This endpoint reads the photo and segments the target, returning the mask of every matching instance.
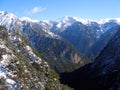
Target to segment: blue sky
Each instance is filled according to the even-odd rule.
[[[55,20],[63,17],[64,16],[73,16],[81,18],[94,19],[114,18],[116,18],[120,17],[120,0],[0,0],[0,10],[2,11],[6,11],[14,13],[16,16],[20,17],[27,16],[25,17],[30,17],[31,19],[44,20]]]

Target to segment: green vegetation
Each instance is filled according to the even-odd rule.
[[[29,54],[28,51],[24,48],[28,45],[30,46],[26,39],[17,33],[15,32],[9,31],[9,33],[11,33],[17,37],[18,38],[22,39],[21,43],[18,39],[11,41],[10,39],[6,29],[0,26],[0,40],[1,38],[3,42],[4,40],[4,45],[10,50],[9,52],[5,49],[1,49],[0,55],[7,54],[11,56],[12,58],[10,59],[10,63],[6,68],[11,71],[14,71],[15,76],[13,77],[9,76],[10,78],[16,82],[16,89],[19,88],[22,90],[33,90],[31,89],[38,90],[71,90],[70,88],[64,85],[60,84],[59,79],[59,75],[53,70],[49,67],[48,63],[44,60],[42,60],[40,64],[34,61],[33,60],[30,56],[29,58]],[[32,48],[32,52],[37,56],[41,58],[42,56],[39,52]],[[5,84],[5,80],[1,78],[0,83],[0,85],[4,85]],[[5,87],[4,89],[0,88],[0,90],[9,90],[9,88]],[[13,54],[15,57],[12,56]],[[50,61],[52,59],[51,57]]]
[[[1,26],[0,27],[0,38],[4,40],[8,39],[8,34],[6,29]]]
[[[0,79],[0,90],[10,90],[10,88],[6,85],[5,80],[5,78],[3,77],[1,78]]]

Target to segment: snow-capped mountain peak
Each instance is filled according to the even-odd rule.
[[[62,18],[57,20],[57,22],[67,23],[68,22],[72,22],[76,21],[73,17],[65,16]]]
[[[13,25],[18,19],[14,14],[2,11],[0,11],[0,25],[2,25],[8,28],[9,29],[11,29]]]
[[[14,20],[16,18],[17,18],[14,14],[3,11],[0,11],[0,22],[2,19],[6,20],[4,19],[9,19],[9,21]]]
[[[75,17],[64,16],[63,18],[58,20],[58,22],[62,22],[65,23],[69,22],[73,23],[76,22],[80,22],[86,25],[86,24],[90,24],[89,23],[93,21],[91,20],[89,20],[85,18],[81,18]]]
[[[58,29],[62,28],[61,32],[62,30],[63,32],[65,28],[69,26],[71,26],[71,24],[72,24],[77,21],[72,17],[65,16],[62,18],[57,20],[56,22],[57,22],[56,26]]]
[[[115,23],[120,24],[120,18],[107,18],[105,19],[97,20],[96,22],[101,25],[109,22],[117,22]]]
[[[23,17],[19,19],[22,21],[27,21],[30,22],[28,21],[33,22],[40,22],[37,20],[32,20],[31,18],[27,17]]]
[[[90,23],[91,21],[85,18],[86,19],[82,18],[73,17],[75,21],[76,19],[77,22],[81,22],[81,23],[86,25]]]

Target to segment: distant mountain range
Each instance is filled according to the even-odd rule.
[[[90,61],[94,61],[95,58],[106,45],[108,42],[115,34],[118,30],[120,22],[120,18],[112,19],[106,19],[97,21],[84,19],[72,17],[68,17],[66,16],[56,21],[51,21],[43,20],[45,21],[30,20],[32,19],[26,17],[20,18],[11,13],[10,13],[2,11],[0,13],[0,25],[4,26],[5,27],[10,31],[12,30],[26,37],[30,43],[32,47],[36,49],[41,55],[45,60],[47,60],[51,67],[55,69],[55,70],[59,72],[68,71],[74,70],[76,67],[81,65],[82,66],[89,62]],[[65,69],[66,67],[66,71]]]

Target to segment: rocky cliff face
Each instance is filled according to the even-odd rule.
[[[26,41],[25,37],[21,36],[20,34],[16,33],[13,31],[9,31],[6,29],[0,26],[0,89],[3,90],[64,90],[69,89],[67,90],[71,89],[67,87],[60,84],[58,78],[59,80],[59,76],[49,67],[48,63],[43,60],[40,56],[40,55],[35,49],[31,48],[30,44]]]
[[[74,89],[77,90],[81,89],[86,90],[119,90],[120,88],[120,54],[119,56],[120,50],[120,28],[119,30],[115,36],[111,39],[105,48],[104,48],[96,59],[94,63],[87,65],[86,66],[75,71],[71,73],[67,73],[61,74],[62,79],[60,80],[64,83],[66,83],[72,87],[76,88]]]

